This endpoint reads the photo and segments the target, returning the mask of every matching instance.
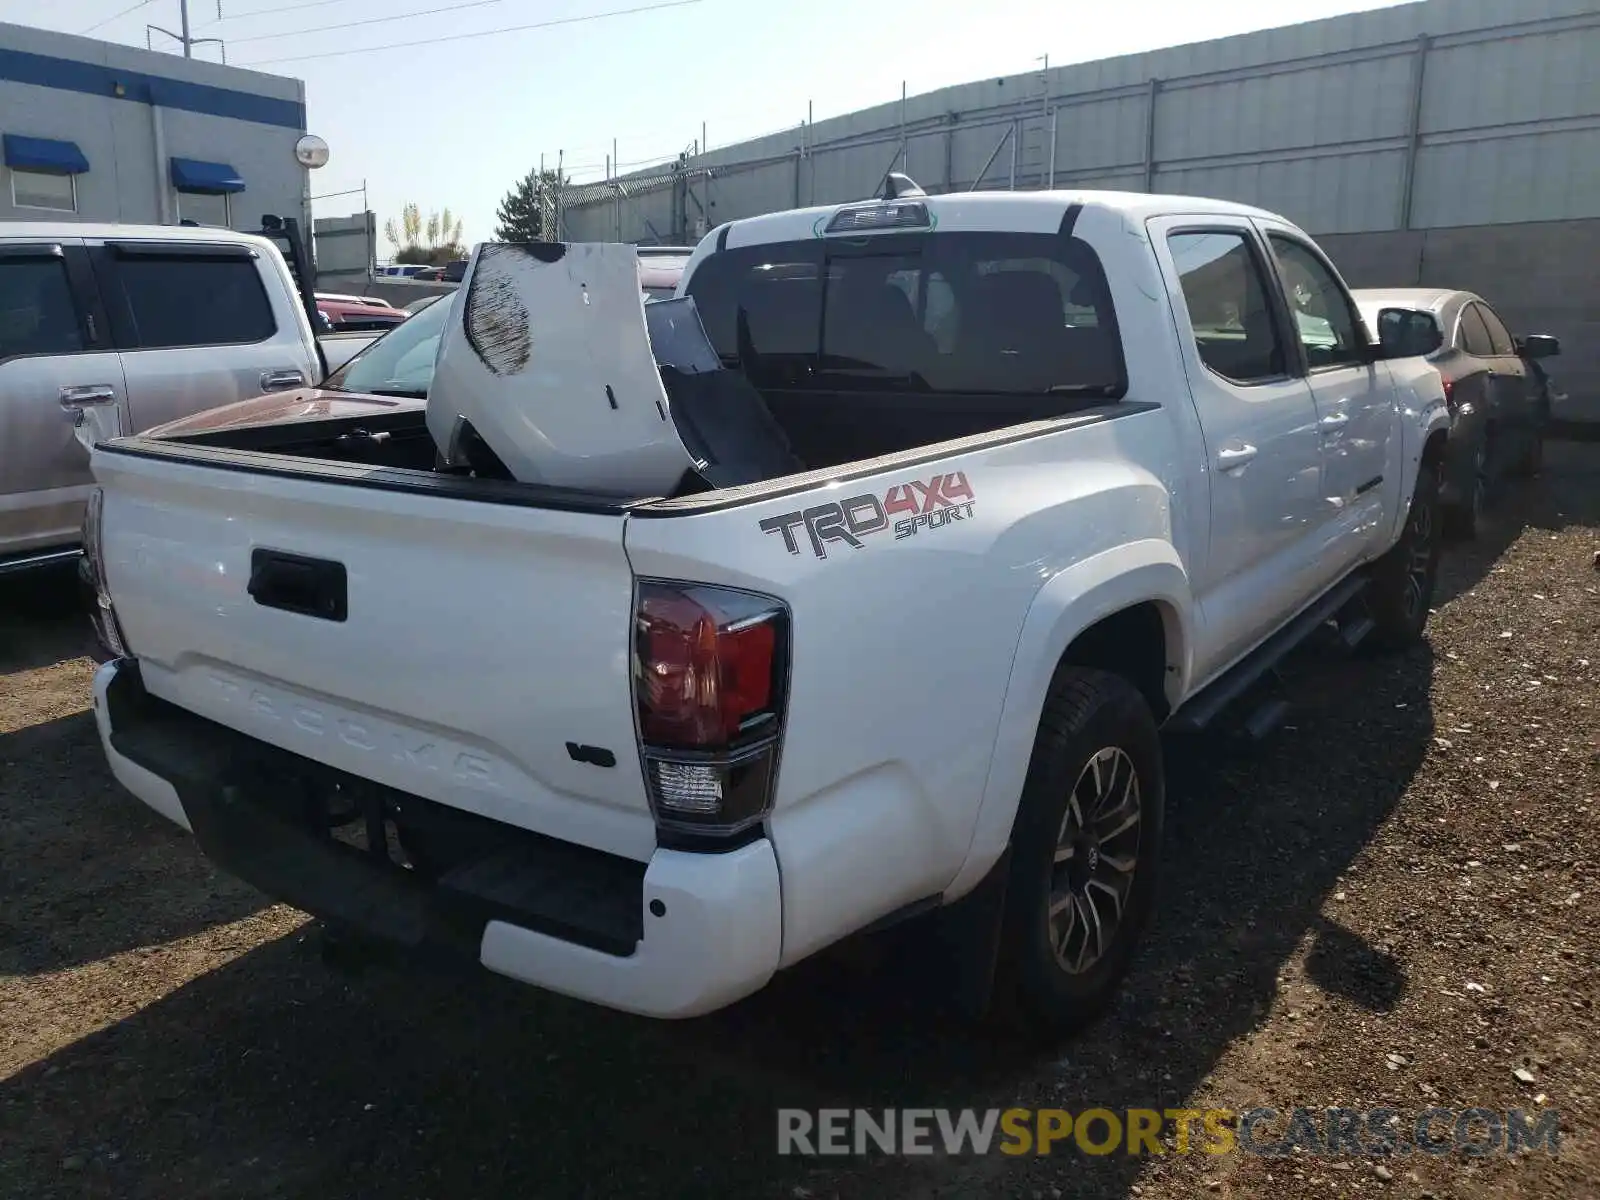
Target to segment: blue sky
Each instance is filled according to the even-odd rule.
[[[468,243],[491,237],[496,204],[515,179],[561,150],[574,179],[600,178],[615,138],[623,170],[671,157],[699,137],[703,122],[712,147],[799,125],[812,101],[817,120],[899,97],[902,79],[912,95],[954,83],[1036,69],[1040,55],[1062,65],[1384,6],[1386,0],[1250,0],[1181,4],[1168,0],[1122,0],[1089,6],[1050,0],[806,0],[695,0],[672,7],[478,37],[465,35],[641,8],[660,0],[244,0],[216,0],[190,0],[194,35],[227,39],[228,62],[306,81],[309,127],[330,142],[331,162],[313,176],[314,195],[366,186],[380,225],[411,199],[427,210],[448,206],[464,219]],[[77,33],[134,5],[133,0],[0,0],[0,20]],[[180,0],[153,0],[93,30],[92,36],[143,47],[147,23],[177,29]],[[360,195],[317,202],[317,216],[343,215],[360,209]],[[197,47],[197,57],[216,58],[216,45]],[[406,48],[373,49],[401,42],[425,43]],[[156,48],[177,48],[158,36]]]

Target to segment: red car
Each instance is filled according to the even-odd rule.
[[[319,312],[325,320],[328,332],[383,332],[404,321],[409,314],[377,298],[320,293],[315,296]]]
[[[640,267],[641,287],[647,300],[669,299],[674,293],[693,248],[689,247],[649,246],[637,246],[636,250]]]

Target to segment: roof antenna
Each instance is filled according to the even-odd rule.
[[[894,200],[909,197],[921,197],[927,194],[907,175],[900,172],[888,172],[879,199],[886,200]]]

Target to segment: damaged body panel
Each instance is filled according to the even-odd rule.
[[[480,438],[514,480],[614,494],[667,494],[696,465],[679,437],[649,341],[635,253],[631,246],[607,244],[490,243],[477,247],[463,283],[461,299],[441,339],[427,413],[428,427],[449,466],[470,466],[465,439]]]

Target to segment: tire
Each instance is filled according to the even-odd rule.
[[[1544,433],[1537,430],[1530,435],[1531,439],[1526,449],[1513,466],[1510,473],[1514,477],[1520,479],[1529,479],[1537,476],[1542,469],[1544,453]]]
[[[1488,436],[1485,430],[1474,457],[1474,480],[1472,490],[1464,503],[1450,507],[1443,515],[1447,533],[1456,540],[1472,540],[1476,538],[1481,528],[1483,514],[1488,504],[1489,485],[1488,472]]]
[[[1058,670],[1045,704],[1013,832],[998,966],[997,995],[1033,1031],[1055,1036],[1081,1027],[1105,1010],[1131,964],[1155,898],[1164,804],[1164,767],[1156,722],[1145,699],[1128,681],[1107,672],[1066,666]],[[1089,808],[1096,794],[1102,799],[1097,840],[1083,829],[1095,823]],[[1077,832],[1069,859],[1057,862],[1062,835]]]
[[[1368,640],[1379,651],[1399,652],[1417,643],[1422,638],[1436,584],[1441,547],[1439,503],[1440,473],[1437,463],[1426,462],[1421,466],[1404,530],[1396,544],[1377,561],[1368,595],[1368,610],[1377,627]]]

